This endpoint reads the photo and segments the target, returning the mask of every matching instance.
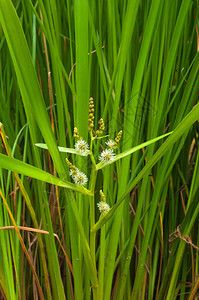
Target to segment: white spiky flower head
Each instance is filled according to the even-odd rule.
[[[76,174],[73,178],[74,181],[76,185],[83,186],[87,183],[88,179],[85,173],[81,172],[78,170]]]
[[[84,140],[81,138],[76,142],[75,147],[75,149],[81,152],[82,153],[86,153],[89,149],[88,143]]]
[[[110,163],[114,160],[115,156],[115,155],[112,149],[106,149],[101,153],[99,158],[101,162],[108,163]]]
[[[106,142],[106,144],[109,149],[113,149],[113,148],[115,145],[115,141],[110,139]]]
[[[99,201],[101,202],[97,203],[97,205],[99,209],[100,213],[105,214],[110,210],[110,206],[105,202],[103,201]]]

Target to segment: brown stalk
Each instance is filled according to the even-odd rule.
[[[4,197],[2,192],[0,188],[0,195],[11,219],[14,226],[12,226],[15,230],[17,234],[23,250],[25,254],[30,266],[33,273],[33,275],[35,279],[37,286],[40,297],[40,299],[45,300],[45,298],[39,282],[37,274],[35,269],[33,265],[27,250],[23,240],[19,231],[18,226],[17,226],[13,216],[10,210],[5,198]]]
[[[43,230],[30,227],[19,226],[15,225],[17,226],[8,226],[0,227],[0,230],[13,229],[24,230],[24,231],[35,232],[37,233],[49,235],[50,233],[47,231]],[[64,254],[69,265],[71,271],[74,276],[73,268],[71,263],[63,246],[61,243],[61,242],[57,234],[53,233],[53,236],[57,239]]]

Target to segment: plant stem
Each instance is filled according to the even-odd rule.
[[[93,169],[92,179],[91,186],[91,191],[93,194],[94,195],[90,196],[90,228],[92,228],[94,226],[95,222],[95,199],[94,194],[95,186],[97,175],[97,170],[95,169]],[[90,235],[90,242],[91,256],[93,260],[93,261],[95,265],[95,239],[96,233],[91,232]]]
[[[90,228],[92,228],[94,226],[95,222],[95,199],[94,194],[97,176],[96,164],[95,161],[92,151],[92,146],[93,142],[92,137],[92,132],[90,132],[91,137],[90,148],[90,155],[91,161],[93,165],[91,179],[92,177],[90,192],[91,190],[92,196],[89,197],[90,201]],[[97,274],[96,266],[95,253],[95,243],[96,233],[90,232],[90,245],[91,257],[93,261],[94,268]],[[99,287],[93,287],[93,298],[95,299],[99,299]]]

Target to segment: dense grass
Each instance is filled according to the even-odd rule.
[[[0,299],[182,299],[195,299],[199,285],[198,186],[198,123],[199,115],[198,96],[199,36],[198,31],[199,17],[198,0],[109,1],[17,0],[0,0],[0,133],[1,137],[0,172],[1,183],[0,188]],[[99,155],[106,146],[107,138],[114,139],[120,130],[123,131],[114,162],[109,165],[100,164]],[[76,185],[70,177],[66,158],[89,176],[86,187]],[[72,150],[75,144],[73,133],[74,126],[78,128],[80,134],[90,145],[91,153],[85,157]],[[97,205],[100,200],[99,190],[102,190],[111,209],[104,215],[99,213]],[[94,132],[88,130],[89,97],[94,98]],[[93,139],[101,116],[105,125],[104,138]],[[64,147],[65,152],[59,151],[57,146]]]

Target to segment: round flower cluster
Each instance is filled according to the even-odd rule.
[[[89,149],[88,143],[84,140],[80,138],[76,143],[75,145],[75,149],[82,153],[86,153]]]
[[[71,163],[70,162],[66,157],[66,161],[69,167],[70,171],[69,170],[69,175],[71,176],[74,181],[76,185],[83,186],[87,183],[88,179],[85,173],[79,171],[79,169]]]
[[[81,172],[77,169],[77,172],[75,176],[73,177],[72,177],[76,185],[83,186],[87,183],[88,179],[85,173]]]
[[[101,202],[97,203],[97,205],[99,209],[100,213],[105,214],[110,210],[110,206],[105,202],[103,201],[99,201]]]
[[[87,183],[88,179],[85,173],[81,172],[80,172],[77,168],[75,172],[73,169],[70,169],[69,175],[71,176],[74,181],[76,185],[83,186]]]
[[[101,162],[108,163],[114,162],[113,161],[115,157],[115,154],[112,149],[106,149],[101,153],[99,158]]]

